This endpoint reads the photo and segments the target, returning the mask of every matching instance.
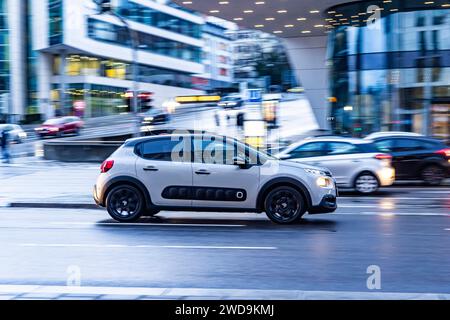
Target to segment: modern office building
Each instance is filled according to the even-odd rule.
[[[273,34],[251,29],[241,29],[233,32],[234,62],[234,77],[236,82],[244,82],[248,83],[250,87],[256,87],[269,89],[273,84],[287,89],[297,86],[297,82],[292,73],[292,70],[286,55],[286,51],[280,39]]]
[[[86,118],[120,113],[130,109],[130,89],[134,88],[132,80],[137,79],[140,94],[146,97],[153,93],[153,105],[159,106],[166,100],[179,95],[192,95],[204,93],[194,85],[193,75],[203,73],[202,54],[203,46],[202,29],[205,20],[202,16],[167,1],[155,0],[112,0],[113,10],[124,18],[131,29],[136,31],[138,42],[137,59],[134,59],[130,31],[121,20],[110,14],[100,14],[94,0],[0,0],[0,116],[8,114],[13,122],[39,114],[49,117],[60,114],[74,113],[74,109],[82,110]],[[134,62],[137,67],[137,77],[133,77],[132,66]]]
[[[204,66],[204,73],[198,75],[194,79],[194,83],[197,87],[210,92],[222,91],[231,88],[233,84],[233,43],[230,34],[235,28],[234,24],[229,23],[208,17],[205,17],[206,22],[202,27],[202,38],[204,41],[204,46],[202,52],[202,62]]]
[[[244,27],[262,30],[282,37],[297,76],[303,85],[321,127],[333,129],[336,133],[360,135],[380,130],[407,130],[449,139],[450,121],[450,2],[446,0],[427,1],[423,0],[389,0],[367,1],[320,0],[273,0],[269,1],[235,0],[225,1],[195,0],[189,1],[175,0],[180,4],[192,9],[211,13],[221,18],[234,21]]]
[[[201,57],[203,42],[201,35],[201,29],[204,21],[201,16],[166,4],[166,1],[137,0],[120,0],[112,1],[114,11],[125,19],[130,28],[112,14],[98,14],[96,4],[90,0],[77,1],[65,0],[33,0],[34,29],[40,31],[34,35],[34,50],[39,51],[38,75],[40,107],[45,108],[45,102],[49,101],[45,114],[51,114],[55,110],[65,114],[75,106],[85,106],[86,117],[94,117],[118,113],[130,110],[127,101],[127,91],[133,87],[132,80],[138,80],[138,90],[145,94],[154,93],[154,105],[160,106],[164,101],[179,95],[198,94],[202,92],[193,88],[192,75],[203,71]],[[131,28],[136,32],[137,44],[137,55],[133,57]],[[137,64],[137,79],[133,79],[132,64]]]

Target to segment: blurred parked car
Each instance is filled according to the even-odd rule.
[[[239,96],[226,96],[225,98],[224,96],[218,104],[218,106],[224,109],[237,109],[242,108],[244,104],[244,100]]]
[[[428,184],[433,185],[440,185],[446,178],[450,176],[450,148],[441,141],[423,136],[408,134],[396,134],[392,135],[385,134],[381,135],[372,135],[367,137],[366,140],[373,140],[379,151],[388,152],[393,156],[393,165],[396,170],[398,180],[422,180]]]
[[[275,156],[279,159],[305,163],[316,166],[328,168],[332,173],[336,181],[338,186],[345,188],[353,188],[363,194],[370,194],[376,192],[380,187],[389,186],[393,184],[395,180],[395,171],[390,164],[392,158],[389,154],[381,153],[374,144],[369,141],[359,139],[330,137],[320,137],[307,139],[292,145],[282,152]]]
[[[18,125],[12,124],[0,124],[0,132],[5,131],[3,130],[9,131],[11,141],[19,144],[23,142],[27,137],[27,133]]]
[[[72,134],[79,135],[81,130],[84,126],[84,122],[78,117],[72,116],[67,116],[69,117],[64,117],[47,120],[43,125],[35,129],[36,134],[41,138],[50,137],[60,137],[66,134]]]
[[[159,109],[158,109],[153,108],[148,111],[139,115],[141,119],[141,126],[145,127],[155,125],[166,124],[170,122],[170,114]]]

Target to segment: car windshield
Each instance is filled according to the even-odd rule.
[[[45,125],[55,125],[60,124],[64,121],[61,119],[49,119],[51,120],[47,120],[44,124]]]
[[[3,124],[5,125],[0,125],[0,131],[6,130],[11,131],[9,130],[14,130],[14,127],[11,125],[5,124],[7,125]]]
[[[241,99],[238,97],[226,97],[221,100],[224,102],[231,102],[238,101]]]

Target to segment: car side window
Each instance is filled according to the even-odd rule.
[[[249,164],[256,165],[263,163],[258,153],[244,144],[222,137],[208,137],[206,136],[202,138],[194,138],[193,142],[194,148],[194,162],[208,164],[212,164],[235,165],[235,159],[240,159]]]
[[[394,140],[391,140],[387,139],[389,140],[384,140],[376,141],[375,144],[377,148],[380,152],[390,152],[394,151]]]
[[[137,151],[138,155],[143,158],[147,160],[157,161],[174,162],[191,162],[190,139],[183,137],[175,137],[167,139],[168,138],[148,141],[143,143],[138,146]]]
[[[350,143],[336,142],[330,142],[328,146],[328,155],[332,156],[333,155],[339,155],[352,154],[359,153],[359,149],[354,145]]]
[[[326,155],[326,143],[324,142],[316,142],[314,143],[308,143],[301,146],[300,146],[294,150],[289,153],[290,157],[291,158],[295,159],[296,158],[306,158],[324,156]]]
[[[419,140],[407,139],[398,139],[395,141],[394,150],[398,152],[416,151],[423,150],[425,149],[425,145]]]
[[[232,144],[228,143],[224,137],[208,137],[207,136],[200,138],[194,138],[193,145],[194,143],[194,162],[198,163],[211,164],[222,164],[233,165],[233,159],[236,155],[236,148]]]

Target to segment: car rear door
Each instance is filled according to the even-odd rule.
[[[429,152],[427,150],[424,143],[421,143],[421,140],[417,139],[405,138],[394,138],[393,148],[394,166],[396,170],[398,179],[410,179],[415,178],[419,176],[422,163],[423,160],[429,156]]]
[[[193,140],[194,155],[193,172],[193,207],[250,209],[254,209],[256,205],[256,199],[259,186],[260,171],[260,167],[256,158],[247,147],[239,142],[222,137],[196,136]],[[246,169],[235,164],[234,159],[240,159],[249,165]]]
[[[186,136],[166,136],[168,137],[155,138],[148,141],[144,142],[137,146],[138,158],[136,162],[136,173],[140,180],[144,183],[148,190],[153,204],[158,206],[177,207],[191,207],[192,203],[190,195],[190,191],[192,187],[192,165],[191,138]]]

